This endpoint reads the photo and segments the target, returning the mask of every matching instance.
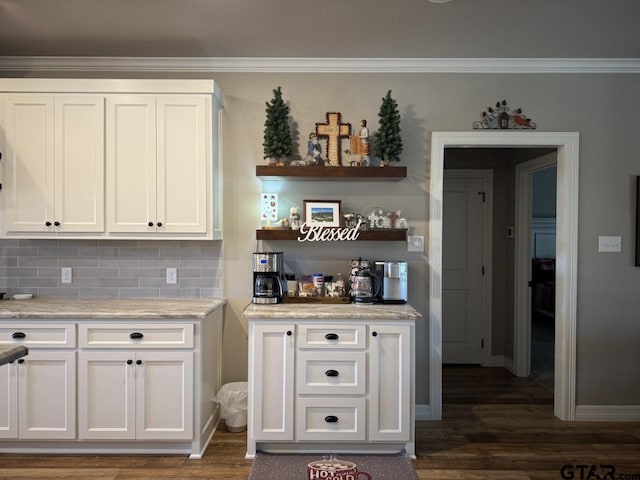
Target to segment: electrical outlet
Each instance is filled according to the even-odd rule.
[[[69,284],[72,283],[72,268],[70,267],[62,267],[61,272],[61,283],[65,284]]]
[[[599,240],[598,249],[599,252],[621,252],[621,236],[599,236]]]
[[[169,284],[176,284],[177,282],[177,268],[167,268],[166,271],[166,283]]]
[[[424,236],[407,236],[407,252],[424,252]]]

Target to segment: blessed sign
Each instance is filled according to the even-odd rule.
[[[354,227],[345,227],[341,228],[329,227],[325,227],[321,225],[308,225],[306,222],[301,225],[299,230],[300,234],[297,239],[299,242],[303,242],[307,241],[311,242],[320,241],[355,241],[359,237],[362,220],[360,219]]]

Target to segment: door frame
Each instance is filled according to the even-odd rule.
[[[514,305],[515,318],[514,323],[514,346],[513,373],[521,378],[530,375],[531,353],[531,289],[528,284],[532,277],[531,267],[532,245],[532,177],[534,173],[557,165],[557,160],[547,157],[516,164],[516,185],[515,250],[514,289],[515,294]]]
[[[493,169],[448,169],[443,171],[443,176],[449,176],[454,178],[477,179],[482,179],[484,184],[485,198],[483,205],[483,257],[484,275],[482,279],[482,336],[484,340],[484,347],[481,354],[483,366],[494,366],[495,362],[492,356],[492,285],[493,271],[492,267],[493,263],[492,253],[493,249]]]
[[[432,132],[429,174],[430,181],[429,188],[430,201],[429,214],[429,313],[430,411],[432,420],[441,420],[442,414],[442,213],[444,152],[446,147],[542,147],[557,148],[557,226],[556,249],[556,301],[554,415],[563,420],[575,420],[576,358],[578,199],[579,132],[552,132],[508,131],[497,131]]]

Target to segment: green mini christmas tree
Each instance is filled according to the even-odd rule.
[[[291,155],[292,149],[292,136],[289,124],[289,108],[282,98],[281,86],[273,91],[273,97],[270,103],[266,102],[266,116],[263,147],[265,159],[269,158],[276,163],[281,163],[283,158]]]
[[[399,156],[403,149],[402,140],[400,134],[400,114],[398,110],[397,103],[391,96],[391,90],[389,90],[383,100],[378,114],[379,118],[379,128],[375,135],[375,139],[374,152],[376,156],[382,159],[384,165],[388,165],[391,162],[399,162]]]

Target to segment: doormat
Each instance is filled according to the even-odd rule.
[[[254,459],[249,480],[394,480],[418,480],[410,457],[404,452],[396,454],[381,455],[305,454],[273,454],[258,451]]]

